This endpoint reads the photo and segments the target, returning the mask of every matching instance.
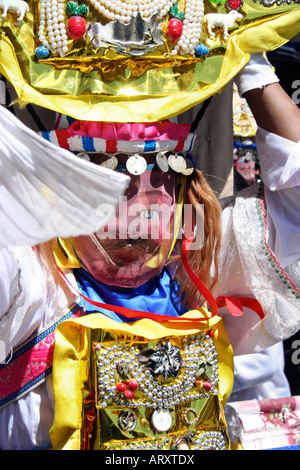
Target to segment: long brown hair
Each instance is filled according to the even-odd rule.
[[[217,197],[213,190],[200,170],[194,170],[188,183],[189,186],[187,192],[189,200],[193,208],[193,218],[195,222],[197,212],[197,220],[202,219],[202,227],[197,226],[198,232],[203,229],[203,243],[198,248],[190,251],[188,259],[190,266],[196,275],[210,291],[216,283],[218,276],[218,261],[221,239],[221,206]],[[182,261],[179,261],[175,276],[181,287],[182,296],[185,303],[188,308],[193,308],[202,306],[205,299],[188,276],[183,265]]]

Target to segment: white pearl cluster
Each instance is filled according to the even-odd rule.
[[[180,38],[173,48],[171,52],[172,55],[178,55],[176,54],[187,55],[194,55],[197,46],[201,37],[202,31],[202,27],[204,12],[204,0],[186,0],[185,4],[185,8],[183,24],[183,30],[182,34]]]
[[[98,362],[98,400],[99,404],[102,408],[106,408],[112,402],[116,405],[131,408],[137,408],[141,406],[159,408],[167,408],[191,400],[204,399],[208,398],[211,394],[218,394],[218,359],[213,339],[204,334],[185,338],[183,342],[183,358],[185,362],[185,367],[179,377],[174,379],[171,383],[160,384],[149,370],[144,370],[137,358],[140,353],[140,349],[133,347],[125,347],[120,344],[105,348],[101,348],[99,352],[97,350]],[[129,375],[137,380],[139,385],[139,398],[133,399],[127,399],[119,394],[116,388],[116,373],[118,365],[122,363],[127,365]],[[202,356],[206,357],[208,361],[212,364],[212,376],[210,380],[212,387],[209,393],[203,391],[202,389],[195,386],[195,376],[198,364],[198,359]]]
[[[91,0],[91,3],[98,12],[111,21],[118,20],[126,24],[130,22],[131,17],[139,12],[144,20],[149,20],[155,11],[159,11],[159,16],[162,17],[166,16],[171,7],[178,1],[176,0],[143,0],[139,1],[135,0]]]
[[[191,443],[190,446],[191,450],[215,450],[217,451],[226,450],[226,444],[225,433],[221,430],[213,430],[207,431],[201,430],[193,435],[190,439]],[[138,442],[131,442],[126,445],[117,446],[109,447],[108,450],[159,450],[163,448],[167,450],[167,445],[171,440],[171,438],[156,438],[152,439],[139,440]],[[189,438],[189,433],[187,435]]]
[[[53,54],[58,54],[63,57],[68,51],[68,38],[64,21],[65,16],[64,11],[64,0],[40,0],[40,18],[38,34],[40,43],[45,47]]]

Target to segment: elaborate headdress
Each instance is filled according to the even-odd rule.
[[[0,71],[14,86],[21,104],[32,103],[73,117],[80,120],[115,122],[154,122],[177,115],[219,92],[247,62],[251,53],[271,50],[280,46],[298,33],[300,16],[298,1],[271,0],[174,0],[157,2],[148,0],[82,1],[53,0],[45,1],[3,0],[1,23]]]

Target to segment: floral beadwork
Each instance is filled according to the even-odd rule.
[[[141,361],[141,353],[145,354],[144,343],[131,345],[124,343],[102,343],[100,348],[95,345],[94,349],[96,357],[97,376],[98,384],[97,407],[104,408],[110,405],[131,408],[147,407],[164,408],[192,400],[207,398],[211,395],[218,395],[218,359],[213,337],[205,333],[204,333],[182,339],[181,355],[179,356],[177,348],[172,345],[172,339],[157,347],[155,352],[151,351],[154,367],[149,367],[149,357],[145,362]],[[173,366],[172,371],[162,368],[159,359],[168,360],[170,354],[175,358],[177,374],[174,373]],[[133,379],[135,387],[128,386]],[[164,351],[163,358],[160,354]],[[130,393],[126,394],[127,389]]]

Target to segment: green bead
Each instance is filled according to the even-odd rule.
[[[72,15],[76,15],[77,13],[78,7],[76,2],[70,1],[72,2],[68,2],[66,8],[67,12]]]
[[[85,4],[81,4],[83,5],[78,6],[77,13],[79,16],[83,16],[87,14],[88,12],[88,8]]]

